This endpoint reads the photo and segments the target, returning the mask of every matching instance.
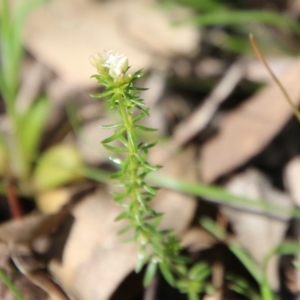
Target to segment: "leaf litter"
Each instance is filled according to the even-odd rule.
[[[44,72],[49,72],[45,84],[51,98],[51,110],[48,125],[48,135],[60,128],[66,117],[62,110],[66,102],[74,101],[79,108],[81,116],[85,116],[89,103],[91,108],[80,124],[81,138],[77,139],[70,128],[55,140],[78,145],[85,162],[98,166],[106,163],[106,157],[97,143],[105,138],[99,124],[112,123],[105,114],[105,108],[94,100],[87,100],[82,94],[90,94],[92,70],[87,61],[88,56],[105,48],[126,52],[134,67],[152,71],[148,83],[159,88],[153,93],[145,91],[146,101],[154,115],[145,126],[160,128],[159,134],[169,134],[169,142],[159,144],[150,154],[151,161],[166,164],[163,170],[169,176],[194,182],[217,182],[222,177],[221,183],[233,193],[255,199],[263,199],[272,204],[279,204],[287,208],[298,205],[297,178],[298,165],[294,167],[296,176],[287,171],[285,176],[286,190],[280,191],[271,184],[272,174],[268,178],[259,171],[251,169],[253,161],[273,140],[292,116],[292,111],[275,85],[269,83],[258,92],[245,99],[242,104],[228,111],[223,111],[222,107],[234,93],[237,87],[246,79],[256,82],[267,82],[260,72],[249,75],[253,67],[253,59],[241,54],[231,65],[223,62],[222,58],[216,58],[217,71],[210,70],[197,74],[212,76],[215,88],[211,89],[205,97],[197,95],[197,101],[183,114],[183,106],[175,107],[175,102],[161,104],[171,90],[168,79],[170,67],[177,69],[173,58],[182,56],[188,67],[180,76],[190,76],[189,72],[198,72],[194,68],[196,54],[204,61],[198,44],[205,32],[191,27],[182,27],[179,31],[169,25],[175,16],[168,16],[153,6],[154,1],[142,1],[138,4],[134,1],[50,1],[36,10],[28,19],[25,27],[24,44],[37,63],[33,64],[30,78],[37,78]],[[124,224],[112,222],[121,210],[111,203],[111,196],[101,184],[95,191],[82,198],[78,204],[69,206],[75,219],[59,259],[52,257],[49,264],[42,264],[38,255],[36,272],[28,271],[25,275],[30,281],[44,289],[51,299],[105,300],[110,298],[134,269],[137,252],[136,245],[123,242],[124,237],[116,235]],[[211,215],[228,231],[228,225],[232,228],[232,236],[252,257],[260,268],[267,253],[285,239],[290,223],[290,218],[268,213],[259,209],[246,209],[242,206],[210,205],[205,197],[201,199],[167,190],[161,190],[154,202],[155,208],[165,213],[163,228],[173,228],[183,239],[183,244],[193,257],[200,258],[205,251],[214,251],[222,241],[200,226],[198,221],[199,213]],[[46,214],[58,211],[55,215],[34,214],[25,216],[23,220],[0,224],[0,239],[3,244],[3,255],[8,261],[10,256],[18,268],[18,257],[24,258],[30,256],[36,259],[35,242],[43,236],[54,247],[62,247],[61,242],[51,241],[52,229],[65,221],[62,213],[70,203],[72,184],[66,183],[63,188],[47,190],[42,197],[37,198],[37,206]],[[284,74],[279,74],[292,99],[298,104],[300,89],[298,82],[299,59],[292,58],[292,67],[290,61],[284,62]],[[227,265],[215,261],[212,268],[213,283],[219,289],[204,299],[222,299],[226,293],[222,288]],[[28,82],[20,96],[20,110],[24,109],[43,84],[36,82]],[[281,285],[277,273],[279,267],[279,256],[275,256],[270,262],[267,272],[269,281],[275,290]],[[121,298],[130,300],[143,293],[137,284],[135,290]],[[159,276],[152,288],[152,300],[159,294],[161,282]],[[207,138],[201,138],[212,125],[216,130],[215,134]],[[176,109],[184,118],[177,123],[175,113]],[[179,98],[187,102],[190,96],[182,92]],[[187,17],[190,13],[185,10],[178,14],[180,18]],[[94,147],[86,147],[89,140]],[[282,60],[275,57],[274,63]],[[173,124],[170,131],[171,115]],[[230,294],[229,299],[237,297]]]

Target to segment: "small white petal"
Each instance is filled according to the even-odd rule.
[[[123,74],[127,71],[128,67],[128,59],[124,54],[114,53],[111,51],[109,52],[108,53],[108,58],[103,62],[102,66],[108,68],[109,70],[109,75],[114,78],[115,78]]]

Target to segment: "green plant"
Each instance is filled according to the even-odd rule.
[[[260,292],[258,294],[255,290],[249,283],[248,281],[233,274],[228,274],[226,277],[230,283],[229,285],[231,289],[240,294],[242,294],[253,299],[272,300],[276,298],[269,285],[266,276],[266,267],[268,262],[271,255],[267,255],[267,257],[262,268],[258,266],[254,260],[250,256],[237,242],[231,241],[227,241],[228,248],[240,261],[252,276],[258,284],[260,288]],[[211,219],[206,217],[200,218],[200,225],[211,233],[219,239],[225,241],[226,241],[226,231]]]
[[[100,84],[106,87],[105,92],[93,96],[97,98],[110,96],[108,103],[111,109],[118,111],[120,115],[120,122],[102,127],[115,130],[114,134],[102,142],[105,147],[119,155],[110,159],[119,166],[121,170],[111,176],[118,181],[121,189],[115,193],[115,202],[124,207],[124,212],[116,219],[127,219],[128,225],[123,231],[133,229],[135,233],[134,240],[140,243],[140,252],[137,267],[138,272],[144,264],[148,262],[145,283],[149,283],[154,275],[157,268],[160,268],[163,274],[170,283],[185,292],[190,293],[190,299],[196,299],[198,292],[203,291],[208,287],[203,284],[205,278],[211,273],[209,267],[204,263],[200,263],[189,269],[189,263],[178,254],[180,249],[178,242],[171,231],[160,232],[158,226],[162,216],[151,209],[148,204],[157,190],[145,182],[147,174],[148,181],[155,185],[207,198],[222,203],[237,203],[242,204],[246,207],[258,207],[268,211],[279,212],[299,218],[300,214],[298,209],[285,209],[262,200],[256,201],[242,197],[233,195],[218,187],[192,183],[176,180],[157,173],[153,176],[152,170],[156,170],[159,166],[153,166],[147,162],[147,150],[156,144],[144,144],[137,141],[138,130],[154,131],[154,129],[143,127],[138,122],[149,115],[149,111],[139,96],[139,88],[134,87],[134,83],[141,75],[141,71],[132,75],[128,74],[127,60],[125,56],[109,53],[108,59],[104,59],[99,55],[91,59],[100,74],[94,75]],[[260,288],[259,292],[246,281],[233,275],[227,275],[231,288],[238,293],[246,295],[253,299],[259,299],[268,300],[276,298],[266,278],[265,270],[270,257],[275,253],[282,254],[299,252],[299,245],[283,243],[267,255],[262,268],[257,266],[251,257],[238,244],[231,242],[227,246],[238,258],[257,282]],[[226,235],[225,229],[218,227],[212,220],[202,220],[201,225],[211,232],[220,240],[224,240]],[[90,178],[106,182],[108,174],[103,171],[87,168],[84,175]],[[170,241],[171,236],[176,247],[166,248]],[[195,278],[194,272],[197,278],[194,282],[197,287],[193,287],[192,278]],[[169,255],[174,251],[175,255]]]
[[[74,170],[78,170],[82,164],[78,153],[74,154],[74,148],[63,145],[58,145],[41,155],[38,152],[49,110],[49,102],[47,96],[42,94],[32,101],[28,107],[21,109],[17,100],[20,87],[20,72],[23,59],[22,32],[25,19],[29,12],[39,5],[40,5],[46,0],[35,0],[18,2],[12,10],[10,0],[0,0],[0,88],[1,96],[4,101],[7,116],[9,121],[10,129],[9,134],[0,132],[0,176],[5,178],[6,185],[1,187],[2,192],[6,192],[11,208],[13,217],[20,217],[22,213],[16,204],[17,200],[16,194],[29,196],[73,180],[77,177]],[[57,176],[58,171],[62,176]],[[16,181],[16,185],[11,183]]]
[[[259,294],[251,285],[248,281],[233,274],[229,274],[225,277],[230,281],[229,285],[231,289],[251,299],[271,300],[278,299],[278,296],[272,290],[267,278],[266,271],[269,262],[273,255],[294,255],[300,253],[300,244],[296,242],[284,242],[269,251],[264,257],[262,265],[260,267],[253,259],[237,242],[228,240],[227,243],[229,250],[235,255],[248,271],[258,284],[259,288]],[[217,224],[210,218],[205,217],[200,219],[200,225],[221,240],[226,241],[226,233],[224,229]],[[296,268],[298,264],[296,261]]]
[[[10,166],[2,166],[2,174],[8,171],[18,178],[23,189],[27,191],[27,181],[30,171],[30,165],[36,153],[43,126],[49,106],[45,96],[38,97],[26,111],[22,111],[18,110],[16,101],[20,84],[20,72],[23,55],[23,49],[21,41],[21,32],[25,17],[29,10],[38,5],[40,1],[33,1],[30,3],[24,3],[17,5],[13,13],[8,0],[1,0],[0,25],[0,43],[1,49],[0,53],[1,57],[0,62],[0,88],[13,134],[9,137],[9,141],[2,134],[1,139],[1,146],[7,149],[2,154],[9,156]]]
[[[139,121],[149,115],[149,110],[139,95],[140,91],[145,89],[136,87],[134,83],[142,74],[141,70],[132,75],[128,73],[128,61],[126,56],[115,53],[109,52],[106,60],[100,55],[92,56],[92,64],[96,67],[98,74],[91,76],[106,88],[104,92],[92,96],[96,98],[108,97],[109,108],[118,111],[121,120],[114,124],[102,126],[107,129],[115,129],[113,135],[102,141],[103,146],[119,156],[109,158],[119,166],[119,171],[113,174],[111,178],[117,180],[118,190],[114,192],[114,202],[124,207],[124,211],[115,220],[125,219],[128,224],[120,233],[133,229],[134,234],[133,240],[139,243],[140,247],[136,267],[138,273],[147,262],[144,280],[145,285],[150,284],[158,268],[169,284],[188,294],[190,300],[198,299],[198,294],[205,290],[204,280],[210,275],[210,267],[204,263],[198,263],[189,269],[189,259],[180,254],[181,247],[178,239],[171,230],[161,230],[159,226],[163,215],[153,210],[149,204],[156,193],[157,188],[149,185],[146,181],[146,176],[151,172],[161,168],[148,162],[147,157],[148,150],[157,143],[143,143],[138,140],[138,131],[155,131],[155,129],[140,125]]]
[[[11,292],[14,295],[17,300],[25,300],[25,298],[22,294],[17,288],[2,269],[0,269],[0,278],[1,280]]]
[[[204,28],[214,27],[216,34],[213,31],[211,35],[207,35],[207,41],[211,41],[216,46],[228,53],[232,53],[245,54],[251,51],[247,37],[250,32],[256,33],[261,45],[270,52],[279,51],[296,55],[299,50],[293,46],[278,40],[277,36],[274,36],[268,29],[270,26],[279,32],[292,32],[299,37],[300,33],[298,21],[283,13],[261,7],[261,8],[255,9],[242,1],[230,1],[208,0],[199,1],[197,0],[163,0],[162,5],[172,8],[175,5],[180,5],[188,7],[195,13],[187,18],[173,23],[178,26],[186,25]]]
[[[250,208],[256,208],[265,209],[271,212],[279,212],[286,216],[291,216],[300,219],[300,210],[297,208],[286,208],[273,203],[269,203],[262,199],[255,199],[255,202],[252,198],[236,195],[235,195],[216,185],[207,185],[199,183],[194,183],[182,180],[175,179],[160,173],[150,173],[148,177],[150,182],[156,186],[169,189],[180,192],[204,198],[210,201],[222,204],[237,204],[242,205],[245,209]],[[89,167],[84,168],[80,174],[85,177],[100,182],[108,183],[110,174],[106,171]]]

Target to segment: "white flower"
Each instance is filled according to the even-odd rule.
[[[128,68],[128,59],[126,55],[112,52],[113,51],[108,52],[108,57],[101,66],[105,67],[109,69],[109,74],[112,78],[116,78],[121,76],[125,74]]]

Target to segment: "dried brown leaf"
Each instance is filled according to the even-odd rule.
[[[183,236],[181,242],[183,246],[188,248],[191,251],[197,251],[204,250],[210,248],[214,245],[220,241],[217,238],[207,231],[199,227],[193,227],[188,230]]]
[[[137,70],[142,68],[147,69],[153,65],[153,57],[163,57],[165,63],[167,56],[171,57],[175,53],[189,55],[197,48],[199,40],[199,33],[197,29],[192,27],[173,27],[170,22],[188,16],[185,10],[168,11],[160,9],[153,0],[135,1],[131,0],[117,1],[55,0],[46,3],[32,13],[26,22],[24,40],[26,46],[35,57],[42,62],[66,81],[82,87],[95,84],[89,77],[95,72],[88,62],[89,56],[105,49],[124,53],[129,57],[131,65]]]
[[[120,213],[120,208],[112,202],[111,195],[103,191],[99,191],[89,196],[75,207],[74,211],[75,221],[63,254],[62,265],[55,261],[50,264],[52,272],[61,285],[76,298],[84,300],[104,299],[108,299],[127,274],[132,271],[135,265],[138,247],[133,243],[123,243],[124,237],[116,234],[124,226],[124,222],[114,222],[115,217]]]
[[[229,207],[222,206],[222,211],[228,219],[232,225],[238,241],[242,246],[253,258],[256,263],[262,266],[265,256],[275,247],[282,242],[288,225],[289,217],[279,213],[271,213],[266,210],[257,208],[249,210],[245,210],[242,205],[233,205]],[[263,200],[286,209],[291,208],[291,202],[288,196],[281,192],[273,188],[266,178],[262,174],[255,170],[249,170],[244,173],[236,176],[227,184],[227,189],[232,193],[250,198],[254,199],[263,199]],[[278,279],[276,271],[278,262],[278,257],[273,257],[268,264],[267,272],[269,280],[273,288],[278,288]]]
[[[0,227],[0,241],[8,244],[12,244],[29,243],[39,236],[48,234],[62,222],[67,217],[68,213],[61,213],[53,215],[45,215],[36,212],[26,216],[21,219],[12,220],[1,224]]]
[[[292,115],[292,110],[276,85],[272,84],[250,98],[242,105],[224,117],[220,125],[219,133],[204,144],[201,155],[201,173],[204,181],[210,182],[232,170],[242,164],[246,162],[261,151],[274,137],[280,130]],[[279,77],[282,83],[294,101],[297,106],[300,100],[300,85],[298,84],[300,75],[300,58],[287,73]]]
[[[286,185],[288,192],[289,190],[290,195],[296,206],[300,207],[300,188],[299,184],[300,172],[300,157],[298,156],[289,161],[288,163],[285,167],[284,176],[285,185]]]

